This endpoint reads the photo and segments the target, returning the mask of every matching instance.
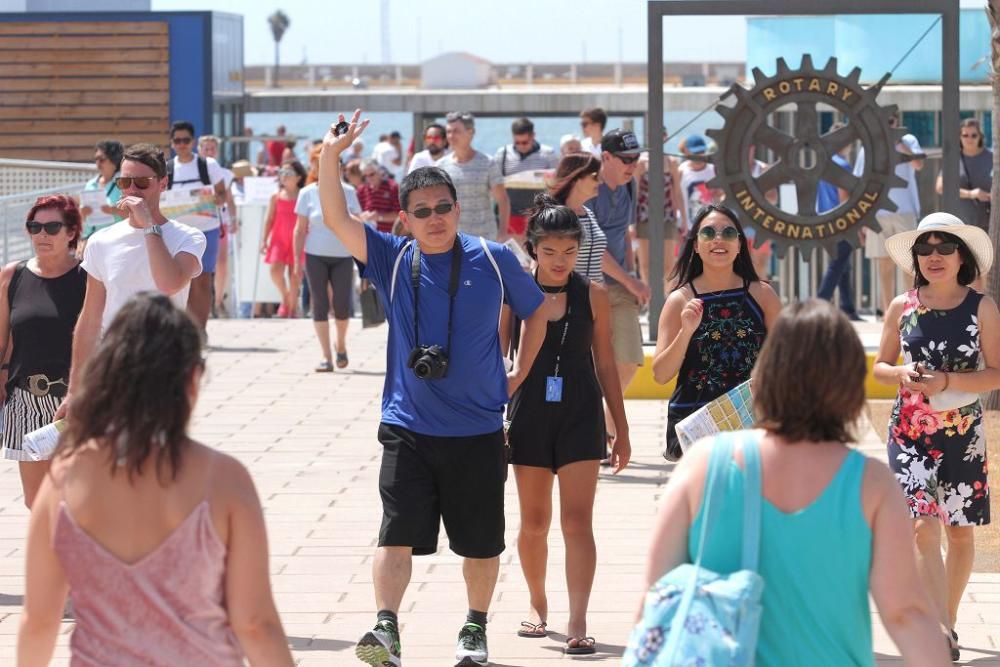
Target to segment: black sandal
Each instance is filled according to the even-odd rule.
[[[543,638],[548,635],[547,624],[543,622],[536,624],[526,621],[521,621],[521,628],[517,632],[517,636],[525,638]]]
[[[569,655],[588,655],[596,653],[596,640],[592,637],[568,637],[564,649],[564,654]]]

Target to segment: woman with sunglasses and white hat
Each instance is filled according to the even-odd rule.
[[[914,288],[895,298],[887,311],[874,376],[881,382],[900,386],[889,424],[888,461],[905,493],[914,522],[919,572],[937,607],[955,660],[958,656],[957,636],[954,630],[959,602],[971,573],[974,555],[973,526],[988,524],[990,519],[983,412],[979,394],[1000,388],[1000,312],[993,300],[969,287],[979,276],[987,274],[993,262],[993,249],[986,232],[947,213],[928,214],[914,230],[897,234],[886,240],[886,250],[897,266],[914,275]],[[943,522],[948,545],[946,561],[941,557],[941,527]],[[896,365],[901,352],[904,364]]]
[[[653,364],[654,380],[663,385],[676,376],[676,387],[669,401],[665,458],[678,460],[682,453],[675,429],[677,423],[704,405],[748,380],[767,331],[772,327],[781,309],[780,299],[768,284],[760,280],[753,264],[745,234],[735,214],[723,205],[711,204],[701,208],[693,218],[692,225],[670,279],[677,286],[669,296],[659,318],[657,343]]]
[[[39,197],[28,213],[26,227],[34,252],[32,259],[8,264],[0,274],[0,359],[11,345],[9,367],[5,366],[0,376],[3,385],[0,392],[4,393],[2,443],[4,459],[18,460],[26,507],[30,507],[49,467],[49,461],[34,461],[22,446],[22,436],[52,423],[56,410],[67,392],[73,333],[83,303],[86,287],[86,276],[74,254],[82,227],[81,215],[74,200],[64,195]]]

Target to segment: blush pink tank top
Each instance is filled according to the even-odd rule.
[[[226,549],[212,525],[209,503],[205,500],[152,552],[132,564],[122,562],[83,530],[73,518],[64,501],[60,505],[54,536],[54,549],[67,576],[76,624],[71,639],[72,667],[113,667],[139,665],[170,667],[193,665],[209,667],[235,667],[244,665],[241,648],[229,625],[224,595]]]

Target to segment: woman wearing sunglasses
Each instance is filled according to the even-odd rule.
[[[974,553],[973,526],[989,524],[990,514],[985,438],[979,394],[1000,389],[1000,313],[994,301],[969,287],[977,278],[988,273],[993,261],[993,248],[985,231],[944,212],[927,215],[915,229],[887,238],[886,251],[899,268],[914,274],[914,288],[894,299],[886,313],[879,352],[874,369],[876,380],[900,387],[888,427],[888,460],[905,493],[914,522],[919,573],[935,604],[956,661],[958,657],[958,639],[954,630],[958,607],[972,569]],[[946,561],[941,557],[941,527],[943,522],[948,545]],[[904,364],[896,365],[901,352]]]
[[[0,349],[11,345],[9,364],[0,372],[0,394],[4,394],[2,440],[4,458],[18,461],[26,505],[30,508],[40,485],[49,467],[49,461],[35,461],[22,447],[22,436],[52,423],[56,411],[67,392],[73,333],[83,303],[87,278],[74,254],[82,226],[80,213],[72,198],[62,195],[40,197],[29,211],[26,226],[34,252],[32,259],[9,264],[0,275]]]
[[[281,294],[282,302],[278,310],[278,317],[295,317],[297,306],[297,300],[301,284],[300,272],[295,268],[302,257],[296,257],[294,251],[294,232],[297,221],[295,207],[300,190],[305,186],[307,175],[305,168],[298,161],[290,161],[282,164],[278,174],[279,191],[272,196],[267,212],[261,252],[265,257],[265,261],[270,267],[271,278]]]
[[[653,364],[654,379],[662,385],[676,377],[676,386],[669,402],[665,457],[672,461],[683,455],[675,431],[676,424],[704,405],[748,380],[766,333],[778,316],[781,306],[778,296],[770,286],[760,280],[754,268],[745,234],[735,214],[723,205],[711,204],[700,209],[693,220],[691,229],[670,279],[677,286],[668,298],[659,318],[657,344]]]
[[[81,206],[80,211],[84,226],[76,251],[77,256],[81,258],[86,241],[93,233],[122,219],[121,212],[115,206],[122,194],[115,181],[119,173],[124,153],[124,145],[116,140],[104,140],[96,143],[94,160],[98,173],[95,177],[88,181],[83,188],[84,192],[96,191],[104,194],[104,204],[97,209],[85,205]]]

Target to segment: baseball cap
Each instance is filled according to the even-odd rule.
[[[630,131],[618,128],[605,133],[601,141],[601,150],[617,155],[638,155],[644,150],[640,145],[634,133]]]
[[[703,135],[693,134],[687,137],[685,141],[685,147],[690,154],[703,154],[707,152],[707,145]]]

